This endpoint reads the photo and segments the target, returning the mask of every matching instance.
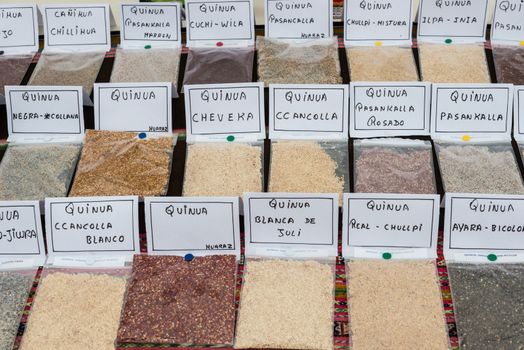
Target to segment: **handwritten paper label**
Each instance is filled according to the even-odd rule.
[[[254,19],[253,0],[218,0],[212,1],[192,0],[185,0],[186,11],[187,47],[208,46],[247,46],[254,44]]]
[[[44,263],[45,257],[45,252],[41,222],[39,201],[0,201],[0,269],[9,268],[13,268],[19,266],[37,266]]]
[[[412,258],[435,258],[438,231],[440,199],[438,195],[379,194],[360,193],[344,194],[343,225],[343,256],[348,257],[373,258],[382,259],[384,254],[390,254],[389,257],[405,259]]]
[[[95,109],[95,129],[100,130],[125,131],[132,132],[143,132],[157,134],[172,134],[172,101],[171,96],[172,83],[103,83],[94,85]]]
[[[180,3],[175,2],[169,3],[149,3],[121,4],[121,47],[142,47],[150,44],[153,48],[158,47],[179,47],[181,44],[181,14]]]
[[[82,140],[84,131],[82,87],[46,86],[5,86],[8,122],[9,140],[18,142],[47,139],[61,139]]]
[[[47,198],[45,203],[46,215],[46,226],[48,254],[51,258],[57,255],[73,256],[91,253],[104,256],[109,255],[131,256],[140,252],[138,233],[138,197],[127,196],[125,197],[103,197]]]
[[[234,254],[240,256],[239,197],[214,197],[210,198],[202,197],[147,197],[145,201],[145,211],[148,245],[148,254],[165,254],[184,255],[188,253],[195,255],[228,254]]]
[[[270,101],[270,115],[269,122],[270,138],[275,139],[303,138],[324,139],[348,139],[348,105],[349,97],[347,85],[284,85],[276,84],[269,87]]]
[[[264,90],[263,83],[240,83],[234,84],[184,85],[187,133],[187,141],[202,140],[226,140],[230,135],[237,139],[259,140],[265,138],[264,119]]]
[[[501,43],[521,46],[524,41],[524,2],[520,0],[496,0],[493,18],[491,28],[491,35],[490,37],[493,44],[499,42]]]
[[[344,9],[344,39],[347,45],[375,45],[376,43],[393,45],[404,44],[411,46],[412,20],[413,5],[411,0],[383,1],[351,0],[345,0]]]
[[[333,5],[331,0],[297,0],[293,1],[281,0],[265,0],[265,29],[266,37],[281,39],[293,39],[298,40],[309,39],[330,38],[333,34]]]
[[[478,139],[486,138],[493,139],[507,139],[511,131],[511,119],[513,92],[513,86],[509,84],[486,84],[472,85],[434,84],[432,91],[432,137],[446,139],[462,139],[465,134]]]
[[[244,195],[246,243],[246,255],[271,255],[280,256],[292,255],[315,256],[319,254],[326,256],[337,256],[338,218],[338,194],[308,194],[286,193],[248,193]]]
[[[38,13],[36,5],[26,4],[28,5],[10,5],[4,4],[0,6],[0,50],[8,54],[13,53],[28,53],[38,51]]]
[[[485,40],[488,0],[456,0],[452,1],[434,0],[420,0],[419,16],[418,21],[418,40],[430,42],[444,42],[449,39],[453,42],[484,42]]]
[[[515,86],[514,89],[514,137],[517,142],[524,142],[524,86]]]
[[[492,262],[520,262],[524,261],[524,210],[524,196],[508,195],[476,194],[466,194],[448,193],[446,197],[446,208],[444,232],[444,254],[447,260],[453,261]]]
[[[356,82],[350,84],[350,134],[354,137],[406,136],[411,135],[429,135],[431,88],[429,83],[366,83]]]
[[[45,49],[59,49],[72,50],[76,49],[91,50],[109,50],[110,46],[110,9],[108,5],[100,4],[95,4],[91,5],[45,5],[42,7],[44,28]]]

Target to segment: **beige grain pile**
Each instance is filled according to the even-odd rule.
[[[419,47],[419,55],[422,80],[434,83],[490,83],[491,80],[487,63],[485,51],[483,45],[475,45],[461,44],[457,45],[435,44],[421,44]]]
[[[380,46],[382,47],[353,47],[346,49],[351,78],[352,81],[419,81],[417,69],[411,47]]]
[[[377,350],[382,349],[424,349],[431,350],[448,349],[448,341],[440,289],[438,283],[436,267],[433,261],[384,261],[365,260],[348,262],[348,279],[349,310],[353,349]]]
[[[126,82],[171,82],[176,86],[178,81],[180,57],[180,49],[124,49],[118,48],[116,51],[115,60],[110,80],[115,83]]]
[[[41,280],[34,303],[22,341],[21,350],[42,350],[46,349],[61,350],[114,350],[115,343],[126,283],[125,278],[99,274],[90,274],[86,273],[72,274],[58,272],[49,274]]]
[[[258,53],[258,73],[260,82],[264,82],[267,87],[270,84],[337,84],[342,83],[338,50],[338,40],[335,38],[314,40],[303,43],[289,43],[284,41],[258,36],[256,42]]]
[[[66,86],[82,86],[90,94],[97,77],[105,56],[105,52],[89,52],[71,53],[43,52],[31,77],[28,85],[43,85]]]
[[[188,145],[183,191],[183,196],[242,196],[244,192],[262,192],[262,150],[261,146],[237,143],[200,143]]]
[[[465,146],[453,145],[440,145],[438,148],[438,153],[440,168],[444,184],[445,192],[483,193],[500,194],[524,194],[524,187],[520,173],[511,146],[491,146],[469,145]]]
[[[297,261],[267,260],[265,261],[248,261],[241,296],[241,304],[237,324],[235,348],[268,348],[291,349],[333,349],[333,296],[334,274],[331,266],[313,261]]]
[[[271,161],[269,185],[269,192],[287,192],[308,193],[312,192],[321,193],[338,193],[341,199],[344,191],[345,180],[344,175],[347,171],[343,164],[339,164],[318,142],[299,141],[272,142],[271,151]],[[340,151],[342,155],[347,154],[347,145],[343,143],[344,149]]]

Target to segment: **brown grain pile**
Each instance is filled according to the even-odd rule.
[[[75,274],[56,272],[48,275],[41,280],[24,335],[21,344],[21,350],[42,350],[46,349],[61,350],[114,350],[114,347],[126,284],[126,278],[100,274],[81,273]]]
[[[417,69],[411,47],[379,46],[381,47],[353,47],[346,49],[351,79],[353,81],[419,81]]]
[[[165,137],[138,139],[137,133],[87,130],[83,149],[71,191],[69,196],[110,196],[131,195],[146,196],[165,195],[168,187],[173,149],[173,137]]]
[[[493,52],[497,83],[505,83],[517,85],[524,85],[524,48],[519,46],[493,46]]]
[[[188,145],[183,191],[183,196],[243,196],[244,192],[259,192],[263,190],[262,179],[262,146],[238,143],[197,143]]]
[[[82,86],[90,94],[97,77],[105,56],[105,52],[89,52],[69,53],[43,52],[40,57],[36,67],[29,82],[29,85],[43,85],[66,86]]]
[[[118,334],[118,342],[146,343],[189,344],[207,345],[232,344],[233,340],[235,320],[235,298],[237,261],[234,255],[215,255],[195,258],[191,261],[185,261],[183,257],[171,256],[156,256],[136,255],[134,259],[132,277],[130,281]]]
[[[422,80],[434,83],[490,83],[491,80],[487,63],[485,51],[483,45],[462,44],[455,45],[439,44],[421,44],[419,47],[419,55]]]
[[[258,53],[258,73],[260,82],[264,82],[267,87],[270,84],[337,84],[342,83],[342,79],[340,75],[340,65],[338,51],[338,42],[336,38],[314,40],[301,44],[292,44],[282,41],[258,36],[256,42]]]
[[[344,161],[338,162],[327,151],[329,147],[333,147],[332,153],[340,153],[340,159],[347,159],[347,143],[340,143],[341,147],[338,151],[334,145],[322,145],[316,142],[300,141],[280,141],[272,143],[271,148],[271,161],[269,185],[269,192],[285,192],[308,193],[312,192],[321,193],[338,193],[341,199],[345,186],[345,177],[347,173],[347,165]]]
[[[7,55],[5,56],[0,56],[0,95],[4,95],[4,87],[7,85],[20,85],[33,59],[33,55]]]
[[[334,275],[331,265],[312,261],[297,261],[268,260],[264,261],[247,261],[244,282],[241,294],[241,302],[237,324],[235,348],[311,349],[333,349],[333,297]]]
[[[427,147],[410,148],[406,147],[388,147],[384,146],[378,147],[366,147],[362,146],[355,156],[355,191],[367,193],[401,193],[424,194],[432,194],[436,193],[435,181],[433,169],[433,160],[431,148]]]
[[[349,262],[347,266],[350,322],[353,350],[406,349],[426,349],[431,350],[448,349],[448,340],[443,309],[441,294],[439,287],[436,267],[433,261],[385,261],[364,260]]]
[[[180,57],[180,49],[124,49],[118,48],[116,51],[115,60],[111,75],[111,82],[117,83],[124,82],[172,82],[174,85],[178,85],[178,80]]]

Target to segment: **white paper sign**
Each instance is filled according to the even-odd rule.
[[[440,199],[438,195],[379,194],[360,193],[344,194],[343,223],[343,253],[344,257],[358,258],[415,259],[436,258],[436,250],[438,231]]]
[[[105,4],[68,5],[43,5],[42,10],[44,29],[45,49],[80,50],[109,50],[111,44],[110,37],[110,7]]]
[[[42,265],[45,260],[45,249],[42,232],[39,201],[0,201],[0,270],[3,269]]]
[[[428,135],[430,122],[431,84],[422,82],[404,83],[351,82],[350,87],[350,136],[355,137],[374,137],[391,136]]]
[[[348,109],[349,93],[347,85],[284,85],[276,84],[269,86],[269,104],[270,108],[269,131],[271,139],[348,139]]]
[[[524,43],[524,3],[520,0],[496,0],[491,29],[491,34],[490,38],[493,43],[501,43],[513,45],[518,45],[522,46]]]
[[[453,1],[431,0],[420,0],[419,16],[417,25],[418,33],[417,37],[420,42],[484,42],[487,25],[487,18],[488,0],[465,0]]]
[[[116,255],[131,258],[133,254],[140,252],[138,230],[138,197],[132,196],[122,197],[86,197],[64,198],[47,198],[45,203],[46,217],[46,237],[49,257],[62,256],[73,256],[94,254],[102,257]]]
[[[235,84],[221,84],[185,85],[184,87],[187,134],[188,141],[203,140],[227,140],[236,139],[257,140],[265,138],[264,115],[264,90],[263,83],[239,83]]]
[[[264,193],[245,193],[244,198],[245,224],[246,240],[245,255],[257,255],[276,256],[329,257],[336,256],[338,252],[338,194]]]
[[[48,140],[64,140],[64,139],[81,141],[84,133],[84,127],[82,87],[48,86],[5,86],[8,123],[9,141],[25,142]]]
[[[148,254],[163,254],[184,255],[190,253],[196,256],[200,256],[216,254],[233,254],[240,258],[239,197],[145,197],[145,210],[148,250]]]
[[[150,44],[153,48],[158,47],[180,47],[181,43],[181,12],[180,3],[176,2],[168,3],[145,3],[121,4],[121,47],[142,47]]]
[[[446,260],[453,261],[490,262],[524,262],[524,196],[509,195],[467,194],[448,193],[446,197],[446,208],[444,232],[444,253]]]
[[[161,135],[172,135],[172,83],[165,83],[94,83],[95,116],[95,129],[100,130],[124,131],[133,132],[143,132]]]
[[[377,43],[388,45],[407,45],[411,46],[412,28],[413,24],[412,17],[413,7],[412,0],[380,1],[354,0],[345,0],[344,5],[344,38],[346,45],[374,45]]]
[[[217,0],[213,1],[191,0],[185,0],[186,15],[187,43],[187,47],[210,46],[244,46],[253,45],[255,33],[254,26],[254,17],[253,0]]]
[[[514,89],[514,137],[516,141],[520,143],[524,141],[524,86],[515,86]]]
[[[0,50],[7,54],[14,53],[29,53],[38,51],[38,12],[35,4],[19,5],[14,5],[0,4]]]
[[[498,139],[503,140],[508,139],[511,133],[513,85],[509,84],[433,84],[432,93],[432,119],[431,128],[432,136],[437,139],[476,140],[487,139],[494,140]]]
[[[328,38],[332,37],[333,33],[333,4],[331,0],[297,0],[293,1],[287,0],[265,0],[265,35],[269,38],[298,40]]]

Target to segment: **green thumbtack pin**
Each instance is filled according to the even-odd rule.
[[[487,257],[488,260],[492,262],[496,261],[497,259],[497,255],[493,254],[489,254]]]
[[[151,49],[151,45],[145,45],[144,48],[147,49]]]
[[[232,135],[228,136],[227,137],[227,141],[229,142],[233,142],[235,139],[236,138]]]
[[[383,259],[388,260],[390,260],[392,258],[392,254],[388,252],[386,252],[382,254]]]
[[[452,43],[452,39],[449,39],[449,38],[445,40],[446,45],[447,44],[451,44]]]

